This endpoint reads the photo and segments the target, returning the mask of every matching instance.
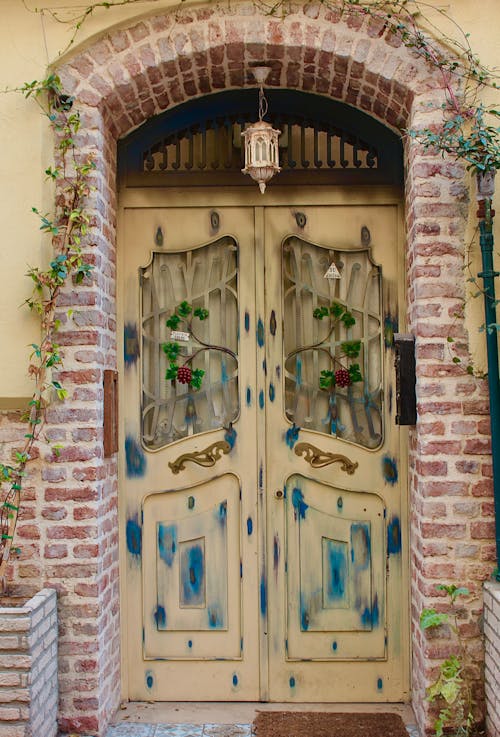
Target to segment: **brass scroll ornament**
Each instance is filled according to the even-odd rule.
[[[207,467],[214,466],[217,461],[221,458],[222,454],[228,454],[232,448],[226,440],[222,440],[213,443],[204,450],[187,453],[180,455],[175,461],[167,463],[174,474],[178,474],[180,471],[185,469],[185,462],[192,462],[200,466]]]
[[[299,456],[303,455],[305,460],[314,468],[321,468],[334,463],[340,463],[343,471],[350,475],[354,474],[355,471],[358,466],[358,462],[353,462],[343,455],[323,451],[316,447],[306,442],[300,442],[295,447],[295,453]]]

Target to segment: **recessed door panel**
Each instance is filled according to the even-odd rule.
[[[303,475],[295,474],[286,481],[286,531],[287,659],[344,660],[354,658],[383,658],[385,654],[385,593],[384,558],[377,552],[384,549],[384,506],[380,498],[372,494],[360,494],[317,482]]]
[[[240,485],[236,476],[228,474],[186,489],[149,495],[144,502],[144,530],[152,530],[156,534],[145,542],[143,557],[144,615],[144,654],[146,659],[170,657],[197,659],[241,658],[241,585],[239,561],[241,557],[240,538]]]

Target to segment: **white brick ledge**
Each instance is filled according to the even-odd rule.
[[[57,603],[56,590],[44,589],[31,598],[22,606],[0,606],[0,737],[55,737],[57,733],[58,686],[57,647]]]
[[[489,581],[484,584],[484,623],[485,645],[485,682],[487,715],[486,720],[488,737],[500,737],[500,582]]]

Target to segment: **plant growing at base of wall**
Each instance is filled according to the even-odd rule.
[[[462,596],[469,596],[468,588],[440,584],[436,588],[446,594],[448,612],[439,612],[434,609],[424,609],[420,616],[420,625],[423,630],[432,630],[444,626],[448,627],[453,638],[455,651],[441,663],[438,677],[427,689],[427,699],[432,703],[436,701],[441,709],[434,724],[436,737],[441,737],[445,734],[455,737],[472,737],[475,732],[472,687],[467,670],[471,664],[465,641],[461,634],[458,620],[459,608],[456,600]]]
[[[74,140],[80,126],[80,115],[72,109],[72,99],[63,94],[59,77],[51,73],[46,79],[25,84],[19,91],[27,98],[34,98],[47,118],[57,140],[57,160],[54,167],[50,166],[45,171],[47,179],[58,184],[58,198],[53,215],[42,213],[36,207],[31,208],[39,221],[39,229],[50,238],[54,254],[48,268],[30,267],[27,274],[33,283],[33,293],[26,301],[27,306],[40,320],[40,337],[38,343],[33,343],[28,372],[34,383],[34,391],[22,419],[27,423],[23,446],[15,451],[11,460],[0,464],[0,592],[6,591],[6,569],[11,555],[15,530],[22,501],[22,489],[28,463],[33,458],[35,446],[41,438],[45,421],[45,411],[54,395],[61,401],[66,397],[66,391],[52,373],[62,366],[62,357],[57,338],[60,322],[56,315],[57,301],[63,287],[72,280],[77,284],[90,275],[92,266],[85,261],[82,252],[82,241],[88,232],[90,218],[84,207],[85,200],[92,189],[90,181],[95,165],[91,158],[78,156]]]

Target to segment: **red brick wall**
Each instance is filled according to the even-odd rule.
[[[61,729],[101,735],[120,697],[119,667],[117,481],[116,461],[102,458],[102,371],[116,366],[115,307],[116,140],[153,115],[192,97],[246,85],[248,66],[254,61],[273,62],[269,85],[310,90],[360,107],[391,127],[400,129],[430,125],[439,119],[443,96],[441,76],[380,23],[356,14],[343,16],[321,4],[297,7],[283,20],[260,14],[252,4],[233,4],[182,10],[146,19],[128,28],[112,31],[58,69],[67,92],[74,95],[83,120],[79,144],[83,153],[92,152],[97,164],[93,202],[93,225],[88,254],[95,266],[91,280],[77,289],[67,289],[61,311],[65,366],[61,378],[70,391],[68,401],[49,410],[50,436],[62,446],[58,458],[45,448],[40,479],[33,475],[19,532],[23,558],[15,567],[18,582],[55,585],[60,593]],[[481,581],[490,574],[494,557],[491,464],[488,455],[488,404],[486,383],[473,378],[452,362],[447,336],[453,336],[467,354],[467,337],[462,319],[456,316],[464,296],[464,233],[468,209],[468,188],[462,167],[407,141],[407,263],[409,327],[417,339],[418,423],[410,438],[411,551],[413,674],[414,703],[420,725],[429,718],[423,690],[438,657],[446,652],[447,641],[425,639],[417,628],[420,609],[439,601],[434,587],[437,582],[466,582],[478,597],[464,612],[463,627],[477,656],[477,678],[483,656],[477,622],[481,606]],[[68,306],[79,307],[71,319],[65,314]]]

